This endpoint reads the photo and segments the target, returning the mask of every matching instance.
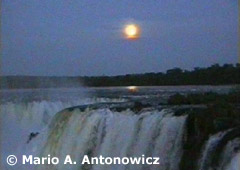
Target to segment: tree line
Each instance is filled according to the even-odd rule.
[[[87,86],[92,87],[115,86],[128,86],[132,85],[139,86],[154,86],[177,85],[223,85],[240,84],[240,64],[223,64],[225,65],[214,64],[209,67],[205,68],[201,68],[197,67],[190,71],[188,70],[183,70],[180,68],[174,68],[166,71],[166,72],[135,74],[131,74],[115,76],[91,76],[61,77],[47,76],[49,77],[37,76],[1,76],[1,88],[39,88],[72,87]]]
[[[128,86],[132,85],[141,86],[151,86],[174,85],[217,85],[240,84],[240,64],[232,65],[234,64],[225,64],[221,66],[219,64],[215,64],[211,66],[206,68],[200,68],[198,67],[191,71],[183,70],[179,68],[175,68],[168,70],[164,73],[161,72],[157,73],[133,74],[129,74],[121,76],[112,76],[90,77],[84,77],[83,79],[87,86]]]

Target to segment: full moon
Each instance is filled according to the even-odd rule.
[[[125,38],[130,39],[138,39],[140,36],[140,27],[138,25],[134,24],[129,24],[131,25],[126,25],[124,28],[123,32],[125,36]]]

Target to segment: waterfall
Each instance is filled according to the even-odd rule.
[[[199,164],[199,170],[207,170],[208,166],[209,168],[211,163],[211,158],[214,153],[218,143],[219,143],[222,138],[226,132],[220,132],[210,137],[208,141],[206,143],[202,152],[202,156],[199,162],[200,166]]]
[[[236,154],[235,155],[232,159],[230,163],[226,166],[226,170],[239,170],[240,168],[240,152],[239,152]]]
[[[219,166],[219,170],[239,170],[240,168],[240,154],[239,150],[240,144],[240,138],[237,138],[233,140],[230,140],[224,148],[220,158],[221,162],[221,164]]]
[[[217,170],[239,170],[240,168],[240,156],[239,158],[240,151],[239,153],[240,147],[240,138],[237,137],[232,139],[231,138],[227,136],[232,133],[233,135],[235,129],[231,129],[226,131],[220,132],[214,135],[212,135],[206,143],[203,149],[201,158],[199,161],[199,170],[212,170],[213,166]],[[218,158],[218,160],[214,159],[214,156]],[[218,151],[220,148],[221,152],[219,153]],[[236,131],[240,129],[236,129],[235,130]],[[226,142],[226,144],[223,143]]]
[[[186,116],[176,117],[169,113],[165,110],[161,111],[154,110],[150,111],[146,111],[140,115],[136,115],[133,111],[127,110],[120,112],[115,112],[108,109],[101,109],[93,110],[89,109],[82,111],[75,109],[74,111],[70,112],[66,110],[57,114],[50,126],[46,141],[41,149],[41,155],[45,156],[49,155],[58,157],[60,160],[64,159],[67,155],[71,155],[71,158],[78,161],[82,160],[84,155],[87,155],[91,157],[96,157],[100,155],[107,157],[138,157],[143,155],[146,157],[160,157],[160,165],[88,165],[88,166],[80,164],[81,162],[76,165],[64,165],[60,163],[59,165],[42,165],[37,168],[40,169],[62,170],[69,169],[73,170],[75,169],[108,170],[115,169],[119,170],[124,169],[156,169],[165,170],[169,169],[173,170],[177,170],[182,151],[181,144],[184,128]]]
[[[99,100],[85,100],[83,101],[62,102],[58,101],[54,102],[47,101],[23,103],[13,103],[9,102],[1,104],[1,114],[5,114],[3,124],[3,138],[9,139],[3,141],[3,158],[10,154],[14,154],[19,158],[22,154],[43,157],[50,155],[53,157],[58,157],[61,162],[57,165],[26,165],[18,164],[14,167],[4,166],[6,170],[16,168],[20,170],[30,169],[47,170],[137,170],[180,170],[181,160],[186,162],[189,160],[183,160],[184,151],[184,141],[188,139],[186,132],[187,122],[191,121],[195,122],[194,119],[189,119],[189,115],[176,116],[171,109],[163,109],[160,111],[155,108],[144,109],[138,112],[129,109],[128,105],[122,104],[120,110],[110,107],[109,103],[104,107],[91,107],[91,105],[63,109],[72,106],[99,102]],[[195,170],[240,170],[240,147],[239,128],[235,128],[209,135],[199,152],[200,157],[195,159],[198,164]],[[108,165],[94,165],[80,164],[85,154],[91,158],[100,156],[107,157],[160,157],[160,165],[149,165],[145,164],[133,165],[129,164],[125,165],[114,164]],[[63,161],[67,155],[71,155],[72,160],[77,161],[77,165],[64,165]],[[27,140],[30,132],[38,132],[41,133],[27,144]],[[109,100],[103,100],[105,103]],[[217,163],[212,163],[217,160]],[[98,104],[93,106],[99,106]]]
[[[26,144],[27,141],[31,132],[40,132],[40,134],[44,133],[49,130],[47,127],[56,113],[64,109],[65,108],[74,106],[79,105],[91,104],[101,102],[123,102],[124,99],[97,98],[80,98],[80,99],[64,101],[57,100],[55,101],[50,101],[44,100],[38,101],[24,102],[24,100],[20,102],[16,102],[2,101],[0,105],[0,113],[2,122],[1,127],[1,136],[2,140],[1,145],[2,150],[1,151],[3,162],[6,163],[5,158],[10,154],[14,154],[20,156],[25,153],[32,153],[29,148],[32,148],[28,145],[35,145],[31,143],[30,144]],[[34,147],[33,150],[37,150]]]

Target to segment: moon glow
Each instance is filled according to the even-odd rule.
[[[140,38],[140,31],[141,33],[140,28],[138,25],[134,24],[128,24],[130,25],[126,25],[124,28],[123,32],[126,39],[133,40]]]

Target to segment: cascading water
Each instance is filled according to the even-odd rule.
[[[39,102],[41,103],[32,103],[28,105],[18,105],[10,103],[6,103],[2,108],[2,112],[20,112],[12,117],[8,117],[8,128],[12,126],[13,131],[18,134],[15,140],[17,145],[13,145],[13,143],[5,143],[5,146],[10,145],[15,147],[6,150],[6,153],[17,153],[19,157],[23,154],[44,157],[51,155],[51,157],[58,157],[60,161],[65,159],[66,155],[70,155],[72,159],[77,161],[78,165],[63,165],[63,161],[57,165],[24,165],[18,164],[16,167],[21,170],[25,169],[52,170],[63,170],[67,169],[72,170],[86,169],[93,170],[110,170],[115,169],[119,170],[126,169],[133,170],[137,169],[162,170],[179,170],[179,166],[183,152],[183,146],[182,141],[184,137],[186,121],[189,116],[175,116],[171,110],[165,110],[159,111],[155,109],[142,111],[138,114],[128,109],[121,111],[113,111],[107,108],[97,109],[86,108],[84,111],[77,108],[71,109],[66,109],[56,114],[51,114],[62,108],[66,107],[68,104],[58,103]],[[160,165],[148,165],[144,164],[134,165],[81,165],[84,155],[91,157],[98,157],[101,155],[104,157],[140,157],[144,155],[144,157],[160,157]],[[220,162],[216,170],[239,170],[239,152],[240,140],[237,138],[228,142],[219,156]],[[198,169],[201,170],[212,170],[211,162],[215,151],[218,145],[231,130],[228,130],[212,135],[203,147]],[[26,143],[29,132],[35,128],[36,131],[40,132],[40,135],[33,139],[28,143]],[[17,122],[20,123],[23,129],[19,129],[13,124]],[[6,166],[6,170],[14,168]],[[48,120],[52,123],[49,124],[44,120]],[[47,115],[49,119],[43,118]],[[30,129],[26,131],[26,126]]]
[[[226,170],[239,170],[240,168],[240,152],[236,153],[238,154],[234,154],[236,155],[232,158],[230,163],[226,166]]]
[[[168,106],[164,106],[165,110],[158,103],[158,98],[149,98],[143,102],[141,96],[137,99],[131,96],[126,98],[122,97],[119,93],[111,92],[110,98],[98,97],[87,98],[87,97],[80,99],[78,94],[74,91],[64,98],[52,100],[39,99],[19,102],[8,98],[1,104],[1,114],[3,119],[1,127],[2,137],[2,154],[3,170],[31,170],[35,169],[42,170],[133,170],[221,170],[240,170],[240,137],[237,125],[230,129],[207,134],[205,138],[200,138],[205,134],[204,123],[209,121],[208,116],[202,112],[196,114],[188,113],[180,114],[176,112],[177,107],[172,109]],[[101,155],[104,157],[160,157],[160,165],[149,165],[145,164],[133,165],[129,164],[93,165],[81,164],[84,155],[91,157],[97,157]],[[10,166],[6,164],[6,157],[11,154],[15,154],[19,159],[22,155],[30,155],[42,157],[46,157],[49,155],[58,157],[62,161],[57,165],[23,165],[19,163],[14,166]],[[63,165],[63,161],[66,155],[71,155],[72,160],[77,161],[77,165]],[[38,132],[39,134],[27,142],[31,132]],[[193,156],[190,164],[187,163],[191,158],[191,152],[185,152],[191,149],[197,153]],[[198,149],[191,147],[199,139],[203,140],[197,144]],[[100,107],[99,102],[105,102],[105,107]],[[137,105],[132,108],[130,103],[134,103]],[[114,109],[116,101],[119,105]],[[200,123],[202,127],[197,127]],[[194,168],[185,168],[190,166]],[[73,106],[77,107],[69,108]]]
[[[239,170],[240,168],[240,159],[239,155],[240,145],[240,138],[236,138],[232,140],[228,140],[226,144],[222,146],[221,145],[221,144],[224,140],[224,136],[226,138],[227,135],[232,132],[231,129],[223,132],[220,132],[210,137],[205,146],[203,150],[201,159],[199,161],[199,170],[212,170],[213,168],[217,170]],[[221,154],[217,152],[218,148],[222,150]],[[220,145],[222,148],[219,148]],[[217,156],[218,159],[216,159]],[[215,159],[214,158],[215,155]]]
[[[200,160],[199,161],[199,170],[206,170],[210,167],[211,159],[211,158],[215,151],[217,145],[221,140],[224,135],[225,134],[228,132],[220,132],[210,137],[208,141],[207,141],[205,146],[202,152],[202,156]]]
[[[83,111],[77,108],[73,109],[66,109],[56,114],[53,113],[69,105],[60,102],[54,103],[48,102],[32,103],[19,105],[8,103],[2,106],[2,112],[12,112],[18,114],[5,118],[7,131],[3,137],[13,139],[3,144],[6,154],[13,153],[19,157],[23,154],[44,157],[49,155],[58,157],[60,160],[64,160],[67,155],[71,155],[71,158],[79,162],[77,165],[64,165],[60,163],[57,165],[23,165],[19,164],[13,168],[6,165],[6,169],[12,169],[17,168],[21,170],[26,169],[53,170],[78,169],[100,170],[115,169],[119,170],[126,169],[133,170],[137,169],[162,170],[179,170],[179,166],[183,152],[183,146],[182,141],[184,137],[186,121],[189,116],[176,116],[169,110],[165,110],[159,111],[155,109],[142,111],[138,114],[128,109],[119,112],[111,110],[107,108],[99,109],[95,109],[87,108]],[[101,155],[105,157],[140,157],[144,155],[144,157],[160,157],[160,165],[148,165],[144,164],[134,165],[81,165],[84,154],[90,157],[97,157]],[[239,170],[239,152],[240,140],[237,138],[228,142],[219,156],[220,162],[216,170]],[[231,130],[227,130],[211,136],[202,149],[201,157],[199,160],[199,170],[212,170],[211,161],[218,145]],[[34,130],[40,132],[40,135],[33,139],[28,143],[26,143],[29,133]],[[17,135],[10,134],[9,127]],[[15,125],[16,123],[21,124],[21,126]]]
[[[70,166],[65,166],[61,164],[57,165],[51,165],[39,166],[39,169],[56,169],[60,170],[71,169],[91,169],[95,170],[104,169],[102,170],[111,169],[157,169],[166,170],[168,169],[177,170],[181,155],[181,143],[186,116],[176,117],[165,111],[147,111],[139,115],[135,115],[133,111],[128,110],[120,112],[114,112],[107,109],[100,109],[96,110],[88,110],[81,112],[78,110],[71,112],[66,111],[58,114],[54,119],[48,134],[47,140],[42,149],[41,154],[43,156],[49,155],[58,157],[60,160],[69,155],[75,160],[82,160],[84,155],[96,157],[100,155],[107,157],[138,157],[143,155],[147,157],[151,156],[160,158],[160,165],[96,165],[88,166],[79,164]]]
[[[218,169],[221,170],[239,170],[240,168],[240,154],[239,150],[240,144],[240,138],[236,138],[236,139],[229,141],[226,146],[225,146],[220,158],[221,162]]]
[[[83,99],[74,100],[66,101],[59,101],[61,100],[53,101],[47,101],[47,100],[27,102],[2,102],[0,106],[0,110],[2,122],[1,127],[1,138],[6,140],[2,140],[1,144],[2,152],[2,159],[6,158],[10,154],[14,154],[18,156],[22,155],[24,153],[28,153],[29,146],[27,143],[30,133],[34,132],[38,132],[42,133],[48,130],[47,126],[51,121],[55,114],[65,108],[78,105],[82,105],[95,103],[100,102],[107,102],[111,101],[116,102],[121,102],[125,100],[121,99],[96,98],[85,98]],[[7,161],[3,160],[1,161],[5,163]],[[6,169],[11,167],[7,165]]]

